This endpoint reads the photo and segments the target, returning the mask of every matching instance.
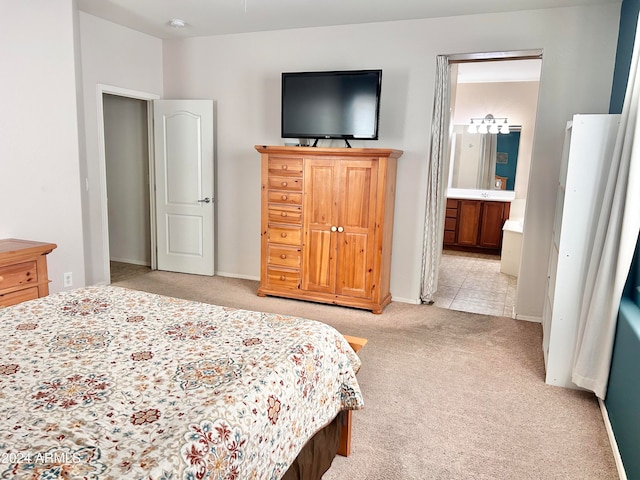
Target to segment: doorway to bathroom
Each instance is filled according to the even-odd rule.
[[[536,117],[542,60],[542,51],[460,55],[449,56],[450,78],[449,130],[445,182],[443,249],[438,264],[438,286],[433,298],[434,304],[444,308],[483,314],[514,317],[520,258],[520,251]]]

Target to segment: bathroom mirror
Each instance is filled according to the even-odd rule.
[[[509,133],[487,134],[468,132],[468,125],[455,125],[453,129],[451,148],[449,179],[449,188],[483,190],[500,190],[513,191],[514,189],[521,129],[519,126],[509,126]]]

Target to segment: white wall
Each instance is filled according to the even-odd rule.
[[[108,208],[109,230],[109,252],[110,260],[141,265],[151,265],[149,170],[148,130],[147,125],[147,101],[112,95],[104,95],[103,102]]]
[[[109,277],[104,260],[109,245],[105,243],[106,207],[102,201],[106,184],[104,170],[104,160],[100,159],[98,146],[104,140],[98,136],[99,105],[98,84],[160,96],[163,88],[162,69],[162,40],[106,21],[79,11],[82,67],[85,143],[84,152],[88,190],[83,189],[85,250],[87,258],[86,264],[87,284],[109,283]]]
[[[76,70],[74,52],[74,9],[72,0],[30,0],[29,2],[2,1],[2,12],[5,19],[10,19],[0,30],[0,62],[3,66],[0,76],[0,192],[0,238],[12,237],[54,243],[59,246],[48,257],[49,277],[52,281],[50,292],[62,291],[63,272],[73,272],[74,286],[84,285],[84,262],[80,192],[78,119],[76,92]]]
[[[166,97],[213,98],[217,103],[218,272],[254,278],[259,276],[260,166],[253,144],[280,144],[280,74],[284,71],[373,68],[383,68],[380,140],[376,142],[354,142],[354,146],[400,148],[406,153],[399,159],[391,286],[395,300],[418,301],[426,173],[435,73],[435,56],[440,54],[531,49],[544,49],[540,97],[528,198],[527,229],[531,234],[524,247],[523,276],[519,277],[528,298],[519,299],[524,313],[541,316],[555,189],[565,121],[575,112],[607,112],[616,47],[620,5],[616,4],[468,16],[194,38],[164,42],[164,93]]]

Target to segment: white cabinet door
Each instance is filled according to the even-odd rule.
[[[214,275],[214,209],[213,205],[214,185],[213,150],[213,102],[209,100],[155,100],[154,105],[154,132],[156,192],[157,266],[159,270],[206,275]]]

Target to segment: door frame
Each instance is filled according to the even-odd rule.
[[[104,114],[103,94],[109,94],[134,99],[146,101],[147,123],[147,132],[149,175],[149,188],[151,256],[151,270],[157,269],[155,206],[155,176],[153,130],[153,100],[160,99],[160,95],[103,84],[97,84],[96,89],[97,99],[96,103],[97,107],[98,155],[100,191],[100,211],[102,223],[102,248],[103,256],[102,261],[107,283],[110,283],[109,223],[108,218],[106,162]]]
[[[447,65],[450,71],[451,65],[463,63],[486,62],[494,62],[512,60],[538,59],[543,60],[544,49],[536,49],[499,51],[453,54],[445,54],[440,56],[447,58]],[[439,189],[441,192],[444,187],[445,193],[449,182],[450,168],[446,168],[446,173],[440,180]],[[451,107],[451,96],[447,100],[447,104],[443,109],[448,117]],[[421,273],[420,284],[420,290],[422,293],[425,280],[425,273],[423,268]],[[446,149],[447,157],[446,161],[449,162],[451,140],[450,138]],[[438,270],[439,266],[435,266],[435,272],[436,286],[439,275]],[[447,127],[450,132],[452,124],[452,119],[449,117]],[[540,97],[538,93],[536,112],[536,116],[539,108]],[[541,64],[539,82],[542,82],[542,71],[543,65]],[[432,133],[429,137],[430,144],[434,142],[434,136]],[[450,87],[453,82],[449,75],[448,82]],[[522,271],[520,269],[518,277],[522,276]],[[516,290],[516,308],[518,295]],[[422,237],[426,239],[426,232]],[[446,205],[446,194],[444,201]],[[423,251],[423,262],[425,261]],[[535,134],[535,124],[534,126],[534,136]],[[442,233],[444,232],[444,223]]]

